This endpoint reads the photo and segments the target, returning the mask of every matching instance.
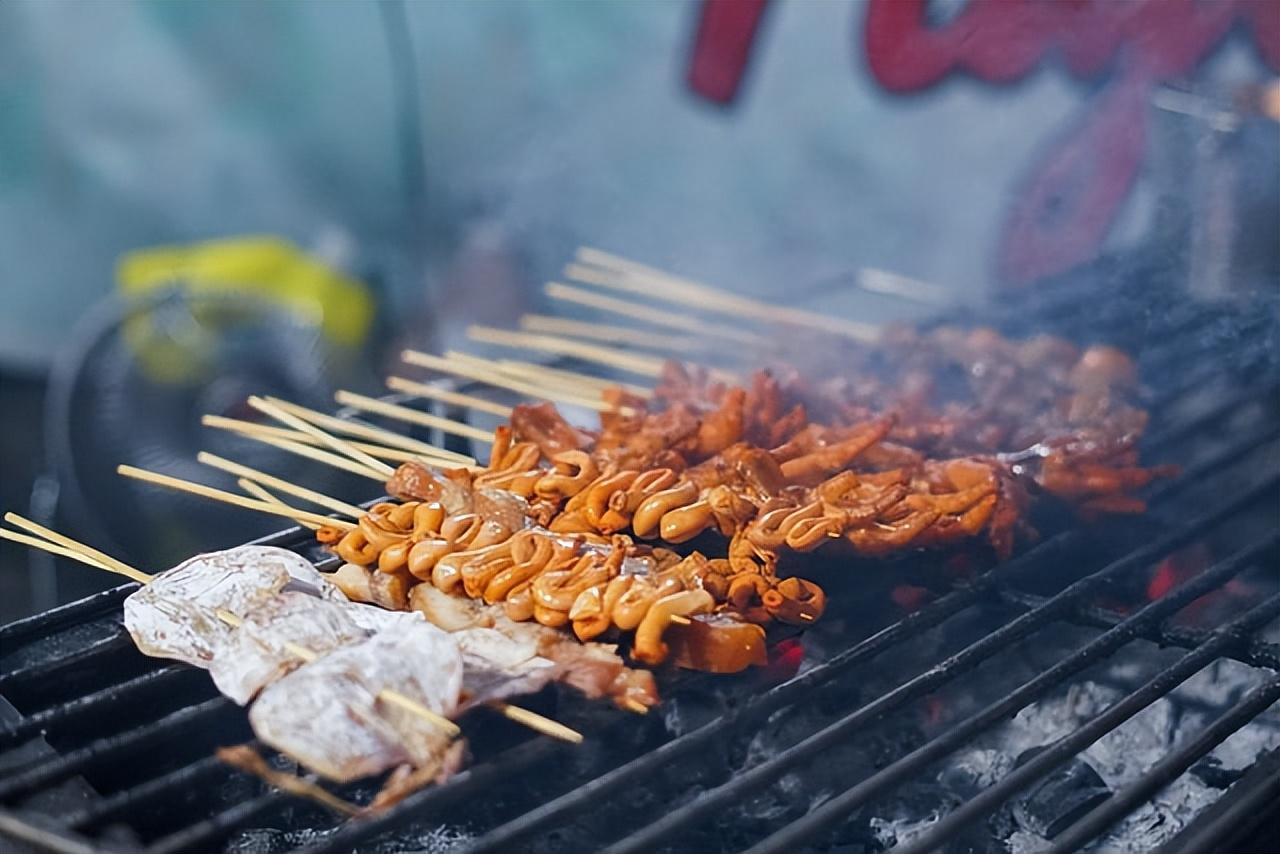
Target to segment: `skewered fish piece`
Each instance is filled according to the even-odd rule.
[[[235,630],[217,617],[219,609],[240,615],[253,614],[283,590],[293,590],[334,602],[346,602],[346,597],[305,559],[285,549],[263,546],[245,546],[224,551],[198,555],[161,574],[124,601],[124,623],[140,651],[149,656],[176,659],[205,669],[219,648],[229,640]]]
[[[346,645],[362,642],[378,631],[395,629],[420,620],[417,614],[395,612],[357,603],[340,603],[293,591],[284,591],[243,615],[240,626],[229,633],[217,648],[208,666],[210,674],[219,691],[240,705],[245,705],[262,689],[303,664],[296,651],[299,646],[319,655]]]
[[[379,693],[390,688],[445,717],[456,717],[461,704],[465,667],[462,652],[450,635],[419,619],[333,651],[297,669],[265,688],[250,709],[249,720],[259,739],[333,781],[346,782],[402,766],[417,768],[448,768],[460,759],[449,735],[402,708],[379,699]]]

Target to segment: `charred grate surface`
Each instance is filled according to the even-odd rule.
[[[800,638],[781,639],[765,671],[728,679],[674,672],[663,678],[665,706],[642,719],[548,691],[529,702],[587,733],[589,742],[576,749],[536,738],[483,713],[463,722],[476,754],[469,768],[442,787],[421,791],[382,815],[349,824],[233,771],[212,758],[213,748],[250,739],[243,711],[216,695],[204,673],[137,654],[118,620],[130,584],[0,629],[0,833],[38,849],[154,851],[607,850],[618,852],[673,850],[937,849],[956,839],[1027,851],[1029,826],[1055,851],[1080,850],[1130,821],[1171,786],[1198,773],[1220,794],[1160,840],[1167,851],[1202,851],[1238,836],[1273,808],[1280,781],[1279,753],[1253,747],[1239,768],[1216,767],[1211,760],[1242,733],[1260,731],[1267,747],[1280,747],[1280,630],[1279,538],[1274,530],[1280,429],[1273,305],[1245,313],[1176,304],[1146,306],[1140,316],[1118,299],[1084,319],[1079,296],[1025,310],[1015,305],[998,323],[1011,332],[1056,331],[1082,341],[1108,338],[1142,353],[1141,367],[1154,392],[1149,457],[1185,462],[1183,478],[1154,488],[1148,517],[1059,531],[1005,564],[956,582],[925,560],[904,560],[876,570],[817,560],[811,570],[828,588],[832,608],[820,626]],[[932,780],[962,776],[1012,722],[1091,687],[1107,697],[973,788],[932,786]],[[1125,781],[1106,784],[1087,761],[1090,748],[1123,734],[1130,723],[1164,707],[1193,722],[1177,740]],[[1181,696],[1216,668],[1230,668],[1238,686],[1224,697]],[[891,603],[890,592],[904,581],[926,591],[924,606],[906,613]],[[307,532],[293,529],[262,540],[319,558]],[[933,808],[922,822],[902,818],[912,796]],[[1181,575],[1169,569],[1191,555],[1199,564]],[[1043,814],[1054,803],[1075,805],[1063,814]],[[368,784],[339,794],[367,797]]]

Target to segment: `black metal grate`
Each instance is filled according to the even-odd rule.
[[[1113,339],[1143,353],[1144,376],[1155,385],[1150,457],[1186,461],[1185,475],[1152,491],[1149,517],[1057,532],[1011,561],[958,583],[921,609],[895,620],[884,601],[896,573],[938,579],[908,563],[869,577],[822,569],[833,607],[826,620],[844,623],[807,652],[807,668],[790,677],[775,672],[728,678],[676,673],[664,682],[664,711],[641,719],[548,692],[531,701],[589,735],[579,749],[536,738],[482,715],[463,723],[477,754],[469,768],[441,787],[421,791],[386,813],[349,824],[225,768],[211,757],[214,747],[251,738],[243,711],[216,694],[204,673],[142,657],[119,625],[120,601],[137,586],[130,584],[0,629],[0,829],[38,849],[74,851],[105,847],[156,852],[216,850],[341,852],[449,842],[468,852],[602,848],[615,852],[748,849],[761,853],[833,847],[832,834],[1019,712],[1138,644],[1184,651],[1039,753],[959,804],[938,806],[945,815],[901,850],[940,848],[1212,663],[1232,659],[1263,674],[1255,687],[1214,707],[1207,723],[1130,784],[1113,792],[1054,839],[1054,851],[1078,850],[1122,820],[1238,730],[1258,721],[1280,697],[1280,647],[1262,632],[1280,614],[1274,513],[1280,501],[1275,455],[1280,435],[1271,307],[1243,316],[1231,309],[1145,304],[1136,330],[1131,307],[1112,299],[1107,314],[1080,315],[1101,305],[1077,298],[1050,310],[1007,314],[1000,323],[1013,332],[1050,329],[1076,337]],[[918,742],[897,742],[873,735],[935,696],[983,676],[1014,651],[1066,625],[1089,639],[1027,680],[994,694],[980,691],[974,708]],[[1267,753],[1165,846],[1171,851],[1202,851],[1247,833],[1280,792],[1280,758]],[[809,803],[727,831],[726,818],[742,803],[783,790],[839,747],[864,744],[877,760]],[[1132,592],[1156,563],[1186,546],[1213,542],[1215,560],[1150,602]],[[1190,627],[1169,621],[1201,598],[1247,578],[1245,604],[1213,624]],[[749,758],[743,746],[770,727],[792,735],[779,749]],[[319,558],[305,531],[294,529],[263,540]],[[988,627],[947,647],[922,641],[967,621]],[[909,673],[865,695],[863,682]],[[1117,610],[1116,600],[1139,601],[1136,611]]]

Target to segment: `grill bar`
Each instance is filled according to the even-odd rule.
[[[1173,446],[1197,432],[1203,431],[1227,418],[1249,403],[1262,397],[1274,396],[1280,393],[1280,387],[1272,385],[1246,387],[1217,404],[1173,427],[1164,429],[1145,443],[1145,449],[1154,455],[1167,448]],[[1231,448],[1239,453],[1247,452],[1268,439],[1280,434],[1280,429],[1275,425],[1266,425],[1247,434],[1249,439],[1238,440]]]
[[[1193,764],[1251,721],[1280,699],[1280,675],[1254,689],[1189,743],[1150,769],[1144,778],[1116,793],[1061,834],[1046,854],[1065,854],[1080,847],[1109,828],[1188,770]]]
[[[1068,760],[1154,702],[1163,697],[1215,659],[1224,650],[1245,642],[1248,633],[1280,615],[1280,594],[1276,594],[1214,633],[1207,642],[1084,725],[1011,772],[999,782],[943,818],[922,837],[901,848],[900,854],[919,854],[940,847],[957,831],[993,810],[1027,784]]]
[[[1186,828],[1158,849],[1158,854],[1213,854],[1232,849],[1255,833],[1269,814],[1274,822],[1276,801],[1280,796],[1280,747],[1262,756],[1244,776],[1216,802],[1211,805]],[[1253,850],[1270,850],[1256,844]]]
[[[117,704],[135,701],[138,694],[152,692],[173,682],[191,674],[191,669],[180,665],[168,665],[126,681],[24,718],[12,725],[0,731],[0,750],[37,733],[70,724],[89,714],[101,714]]]
[[[744,722],[759,719],[787,705],[858,664],[941,623],[975,603],[996,580],[1017,572],[1019,568],[1041,566],[1065,554],[1084,538],[1075,529],[1051,537],[1019,557],[976,578],[970,586],[953,591],[804,674],[762,694],[731,715],[721,716],[699,728],[615,769],[492,830],[465,847],[468,852],[505,851],[514,841],[588,807],[597,797],[655,773],[681,755],[707,747],[723,733]],[[1236,457],[1240,452],[1234,448],[1189,468],[1182,478],[1162,485],[1150,494],[1153,501],[1165,499],[1194,481],[1199,471],[1211,471],[1221,465],[1221,457]]]
[[[0,676],[0,694],[8,694],[28,684],[47,683],[56,681],[74,670],[91,666],[127,650],[132,651],[133,643],[126,633],[121,632],[111,637],[101,640],[55,661],[38,663]]]
[[[1078,599],[1063,607],[1052,604],[1062,596],[1046,599],[1010,592],[1002,582],[1074,553],[1089,541],[1076,530],[1051,538],[1014,561],[985,574],[801,675],[750,700],[740,708],[602,775],[597,767],[587,784],[492,830],[469,850],[509,850],[509,843],[561,817],[589,808],[598,796],[612,796],[620,783],[662,770],[685,754],[715,745],[717,736],[804,699],[807,693],[975,606],[1004,601],[1035,614],[1058,610],[1040,625],[1061,619],[1100,625],[1109,632],[1134,620],[1083,606]],[[1157,325],[1178,334],[1162,336],[1167,345],[1148,351],[1143,376],[1167,373],[1153,411],[1171,406],[1212,378],[1243,371],[1257,362],[1259,317],[1251,319],[1247,342],[1239,322],[1220,311],[1182,310],[1161,313]],[[416,793],[398,807],[371,819],[344,824],[309,851],[339,852],[421,817],[442,815],[441,810],[465,797],[482,796],[489,788],[552,757],[560,747],[535,738],[470,768],[444,786]],[[95,826],[162,799],[166,792],[208,779],[225,767],[207,753],[176,769],[115,793],[61,820],[72,827]],[[172,852],[204,847],[279,808],[297,802],[293,797],[270,789],[252,800],[230,807],[152,843],[149,851]],[[1196,413],[1148,437],[1148,448],[1165,447],[1189,440],[1263,394],[1275,394],[1274,384],[1256,391],[1240,391],[1236,382],[1228,381],[1230,392],[1214,395],[1215,403],[1205,408],[1196,397]],[[118,609],[119,601],[137,586],[127,585],[97,596],[0,630],[0,645],[15,638],[36,637]],[[16,724],[23,733],[71,722],[92,709],[91,700],[102,703],[98,711],[111,710],[111,691],[144,691],[145,674],[83,698],[47,708]],[[1267,428],[1245,443],[1188,468],[1185,478],[1161,484],[1149,494],[1153,503],[1194,484],[1197,478],[1280,434],[1280,430]],[[1219,635],[1160,628],[1154,619],[1142,626],[1158,640],[1198,648]],[[118,739],[135,739],[141,747],[148,741],[140,734],[153,727],[171,735],[172,715],[65,755],[67,759],[105,748]],[[1279,646],[1246,639],[1224,651],[1250,663],[1266,663]],[[76,655],[52,663],[60,672],[72,673],[98,659]],[[306,533],[295,529],[269,538],[275,544],[296,546]],[[1232,352],[1220,360],[1223,329],[1241,336]],[[0,677],[12,678],[48,677],[50,664]],[[1158,602],[1165,603],[1188,585],[1206,583],[1199,575]],[[21,736],[0,729],[0,746]],[[1080,302],[1073,293],[1065,305],[1078,314]],[[1183,359],[1193,370],[1175,372],[1177,359]],[[11,781],[0,781],[0,798],[4,797]],[[1110,313],[1107,321],[1118,328],[1119,319]],[[1275,547],[1270,539],[1252,548]],[[23,771],[28,775],[57,761]],[[1240,552],[1227,561],[1244,560]],[[1223,572],[1221,562],[1209,571]],[[596,736],[606,738],[612,727]]]
[[[615,792],[624,784],[654,774],[684,754],[711,746],[717,737],[734,728],[760,719],[796,701],[806,694],[888,649],[921,634],[967,608],[979,599],[981,586],[958,590],[870,636],[853,647],[797,677],[767,691],[733,713],[718,717],[699,728],[579,786],[575,789],[492,830],[463,848],[466,852],[503,851],[514,841],[586,808],[599,797]],[[1042,544],[1043,548],[1057,550],[1065,544],[1066,536]]]
[[[351,852],[355,845],[402,826],[416,814],[447,807],[461,798],[474,794],[482,797],[486,790],[558,752],[565,750],[564,744],[544,739],[527,742],[503,753],[490,762],[464,770],[443,786],[419,791],[409,796],[397,809],[357,822],[347,822],[326,839],[305,849],[306,854],[333,854]]]
[[[66,854],[101,854],[100,850],[81,841],[69,838],[58,833],[27,822],[17,816],[0,809],[0,832],[18,840],[39,846],[44,850]]]
[[[1142,631],[1141,636],[1160,645],[1189,649],[1193,649],[1204,643],[1211,633],[1203,630],[1168,625],[1160,627],[1152,627]],[[1280,670],[1280,644],[1255,639],[1244,647],[1227,655],[1232,658],[1252,667]],[[1108,629],[1124,623],[1127,617],[1107,609],[1093,606],[1082,606],[1066,617],[1072,622],[1089,627]],[[1001,587],[997,594],[1001,600],[1011,605],[1028,609],[1037,607],[1045,601],[1046,597]]]
[[[147,848],[148,854],[168,854],[197,846],[225,834],[230,830],[246,823],[261,815],[284,800],[274,788],[251,800],[236,804],[213,818],[198,822],[159,840]]]
[[[0,648],[7,648],[21,640],[53,634],[57,631],[115,611],[126,596],[138,588],[138,584],[130,583],[91,595],[85,598],[0,627]]]
[[[825,803],[752,849],[752,854],[781,851],[804,842],[847,817],[851,811],[889,788],[906,780],[965,744],[981,733],[1060,685],[1070,677],[1086,669],[1129,643],[1142,633],[1251,566],[1260,558],[1280,546],[1280,535],[1273,536],[1236,554],[1178,587],[1162,598],[1154,601],[1007,696],[967,719],[937,738]]]
[[[1141,567],[1199,538],[1203,532],[1243,509],[1274,488],[1278,480],[1272,479],[1223,507],[1188,523],[1186,527],[1160,538],[1076,582],[1040,605],[904,684],[717,788],[708,790],[692,802],[670,813],[607,849],[612,854],[649,851],[681,829],[725,807],[749,793],[772,783],[788,769],[814,756],[827,747],[836,744],[851,731],[969,671],[995,653],[1060,617],[1084,597],[1097,592],[1114,577]],[[1005,568],[1019,563],[1013,560]]]
[[[40,762],[0,783],[0,801],[11,801],[46,785],[65,779],[114,756],[136,752],[146,747],[149,743],[200,723],[206,718],[236,707],[225,697],[219,696],[198,705],[183,709],[121,735],[97,741],[78,750]]]
[[[116,793],[81,810],[63,817],[67,826],[76,829],[98,825],[127,809],[133,808],[146,803],[157,796],[162,796],[191,786],[228,768],[216,756],[208,755],[191,764],[154,778],[132,788]],[[246,743],[253,749],[260,749],[260,744],[256,739]]]

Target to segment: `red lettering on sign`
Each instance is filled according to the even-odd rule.
[[[899,93],[918,92],[960,72],[994,84],[1012,83],[1056,56],[1075,77],[1094,80],[1109,72],[1112,80],[1094,97],[1084,117],[1048,148],[1025,180],[1025,194],[1014,203],[998,250],[998,267],[1005,279],[1018,284],[1065,271],[1096,256],[1138,174],[1146,141],[1149,95],[1159,82],[1190,72],[1238,25],[1250,35],[1261,59],[1280,72],[1280,0],[1056,0],[971,0],[953,19],[938,27],[929,26],[927,0],[870,0],[863,32],[868,68],[885,89]],[[689,80],[695,91],[726,104],[736,93],[765,0],[705,0]]]
[[[727,104],[735,98],[750,57],[753,42],[768,0],[703,0],[688,77],[690,87],[704,97],[717,103]]]

